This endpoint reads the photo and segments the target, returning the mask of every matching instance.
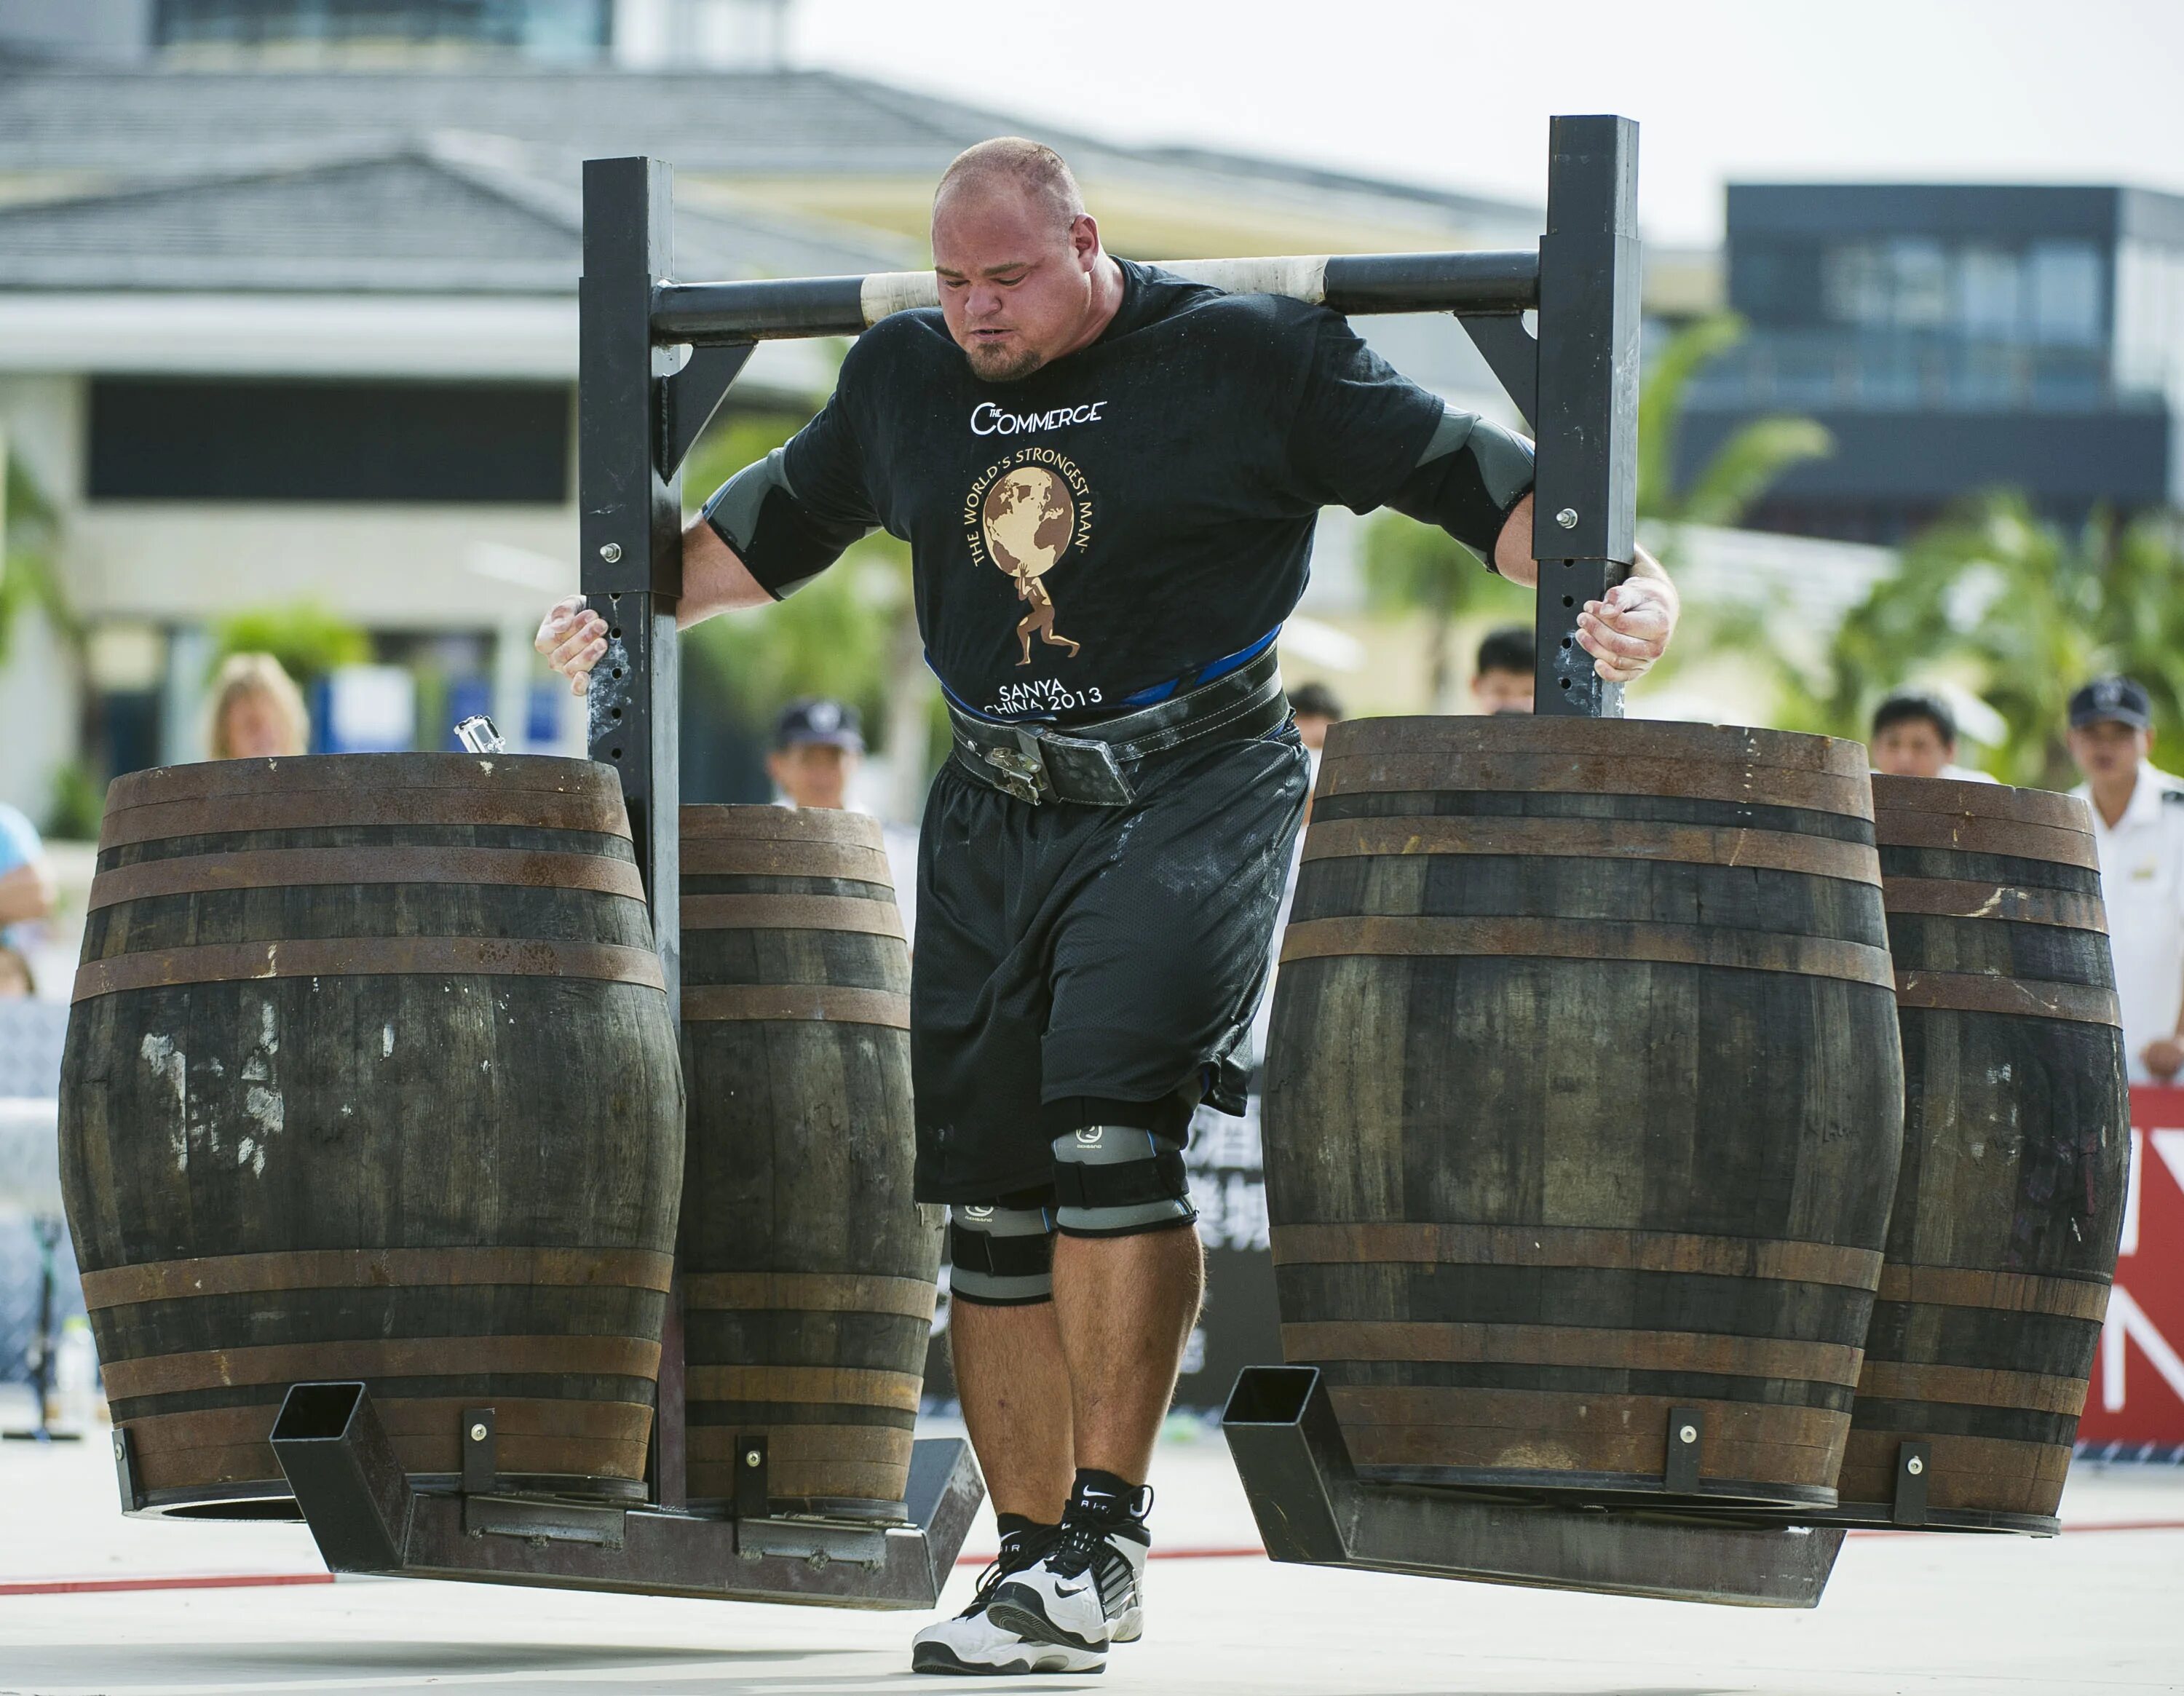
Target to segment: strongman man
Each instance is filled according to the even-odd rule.
[[[1004,1535],[1003,1553],[965,1613],[918,1633],[912,1665],[932,1672],[1090,1671],[1141,1631],[1148,1465],[1202,1292],[1202,1262],[1181,1157],[1194,1109],[1242,1109],[1242,1055],[1306,789],[1306,766],[1275,665],[1275,637],[1304,587],[1318,509],[1389,506],[1444,528],[1516,582],[1534,581],[1529,444],[1399,377],[1334,313],[1279,297],[1228,295],[1106,253],[1067,164],[1044,146],[1005,138],[964,153],[938,186],[931,226],[942,307],[889,316],[855,342],[828,404],[791,442],[729,479],[686,532],[682,624],[793,593],[876,527],[911,544],[919,627],[954,720],[954,753],[931,789],[922,832],[911,1012],[919,1197],[950,1206],[954,1362],[963,1410]],[[1604,678],[1629,681],[1661,654],[1677,617],[1676,595],[1656,564],[1642,557],[1628,582],[1582,609],[1580,637]],[[605,621],[572,598],[549,614],[538,644],[579,690],[605,648]]]

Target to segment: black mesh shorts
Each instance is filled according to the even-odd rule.
[[[922,838],[911,1001],[911,1043],[917,1146],[916,1192],[920,1201],[975,1204],[1054,1182],[1053,1137],[1096,1124],[1141,1127],[1180,1144],[1200,1099],[1232,1114],[1242,1111],[1245,1068],[1234,1055],[1265,981],[1272,931],[1306,790],[1306,761],[1291,729],[1262,740],[1220,742],[1161,758],[1134,774],[1139,798],[1127,808],[1026,803],[989,788],[950,763],[929,795]]]

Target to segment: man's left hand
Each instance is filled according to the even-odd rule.
[[[1642,676],[1664,653],[1674,631],[1680,610],[1675,593],[1664,576],[1634,574],[1622,584],[1609,590],[1602,599],[1586,602],[1578,619],[1578,642],[1596,658],[1596,672],[1603,681],[1625,684]]]
[[[2147,1071],[2164,1084],[2171,1082],[2181,1070],[2184,1070],[2184,1035],[2154,1040],[2142,1049],[2140,1059]]]

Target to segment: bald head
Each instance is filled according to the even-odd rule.
[[[1067,164],[1050,147],[1008,136],[982,142],[956,158],[936,190],[931,227],[934,267],[944,318],[977,375],[988,381],[1015,381],[1091,342],[1112,319],[1123,295],[1122,272],[1101,249],[1100,236]]]
[[[1050,147],[1022,137],[998,137],[978,143],[958,155],[944,172],[934,195],[933,214],[937,220],[950,201],[961,195],[981,198],[997,194],[1017,195],[1033,203],[1043,217],[1050,217],[1057,228],[1066,229],[1086,212],[1081,193],[1067,163]]]

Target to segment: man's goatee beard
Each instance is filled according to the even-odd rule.
[[[1014,356],[1006,356],[997,363],[982,357],[980,353],[966,349],[966,356],[975,376],[986,382],[1006,383],[1022,380],[1042,368],[1045,362],[1044,357],[1034,350],[1027,348]]]

